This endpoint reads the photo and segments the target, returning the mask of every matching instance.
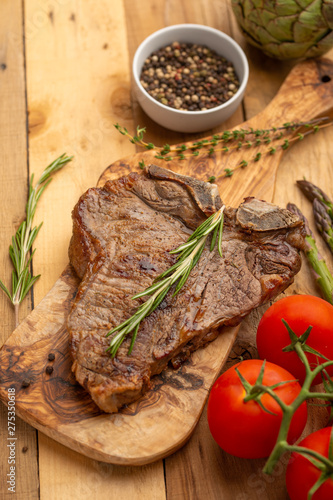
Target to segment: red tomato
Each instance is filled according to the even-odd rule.
[[[257,346],[260,359],[266,359],[283,367],[295,376],[302,385],[305,377],[305,368],[296,352],[283,352],[282,349],[291,343],[288,331],[282,322],[283,318],[299,338],[306,331],[310,324],[313,327],[306,343],[308,345],[328,358],[333,360],[333,306],[324,300],[314,296],[306,295],[295,295],[286,297],[274,303],[263,315],[257,330]],[[324,362],[323,358],[307,353],[308,360],[312,368]],[[314,384],[322,382],[320,373],[315,379]],[[333,375],[333,365],[326,370],[329,374]]]
[[[316,467],[304,456],[297,453],[293,453],[288,464],[286,474],[286,482],[287,490],[291,500],[307,500],[309,491],[317,481],[321,474],[320,470]],[[328,457],[329,444],[332,427],[326,427],[309,435],[299,443],[299,445],[316,451],[325,457]],[[333,478],[328,478],[313,495],[312,500],[324,500],[333,499]]]
[[[262,394],[261,399],[262,405],[274,415],[262,409],[256,400],[244,401],[246,393],[240,378],[235,369],[236,367],[246,380],[253,386],[256,382],[262,366],[264,362],[260,360],[246,360],[232,367],[222,374],[213,385],[208,400],[208,422],[211,433],[217,444],[228,453],[245,458],[256,458],[267,457],[271,452],[276,442],[282,418],[282,410],[276,401],[269,394]],[[291,374],[279,366],[266,362],[262,384],[268,386],[284,381],[292,381],[275,389],[275,393],[286,403],[290,404],[299,394],[301,387]],[[307,406],[304,402],[294,414],[288,436],[288,441],[293,444],[301,434],[307,419]]]

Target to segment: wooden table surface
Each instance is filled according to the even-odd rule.
[[[11,270],[8,249],[12,236],[23,219],[30,175],[34,171],[36,179],[48,163],[64,152],[76,158],[57,174],[38,204],[35,222],[44,222],[36,243],[33,272],[42,276],[21,306],[20,313],[21,320],[36,306],[50,289],[68,262],[67,250],[71,232],[71,211],[79,196],[88,188],[95,185],[101,172],[112,162],[135,151],[135,147],[112,127],[117,121],[133,132],[138,125],[147,127],[147,135],[155,144],[176,143],[198,137],[171,132],[153,123],[142,111],[131,95],[131,61],[137,45],[153,31],[168,25],[182,23],[200,23],[220,29],[230,35],[242,45],[249,59],[250,77],[243,104],[230,119],[211,133],[231,128],[262,111],[274,96],[295,62],[281,62],[270,59],[245,43],[237,27],[228,1],[198,0],[84,0],[0,0],[0,149],[1,155],[0,212],[0,278],[9,284]],[[44,500],[60,499],[157,500],[209,499],[238,500],[271,499],[282,500],[288,498],[284,483],[285,463],[281,461],[272,477],[262,475],[263,460],[243,460],[227,455],[215,445],[209,433],[205,411],[190,441],[178,452],[164,460],[141,467],[121,467],[91,460],[59,444],[18,419],[16,423],[16,494],[8,491],[6,481],[8,470],[6,446],[7,434],[7,409],[1,404],[1,472],[0,497],[27,500],[40,498]],[[295,201],[311,219],[310,206],[295,187],[295,180],[305,176],[333,195],[333,162],[332,147],[333,131],[330,127],[294,146],[285,156],[279,168],[274,193],[274,202],[284,207],[288,201]],[[244,321],[229,362],[245,348],[252,349],[255,328],[262,313],[262,308]],[[5,341],[14,329],[14,312],[5,295],[0,294],[1,344]],[[301,290],[297,280],[287,293],[296,292],[318,294],[305,263]],[[317,410],[311,413],[305,433],[322,425],[322,415]],[[329,265],[333,267],[333,259],[319,239],[318,244]],[[333,59],[333,51],[325,56]]]

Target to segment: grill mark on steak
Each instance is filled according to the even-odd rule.
[[[171,291],[157,309],[141,323],[131,356],[127,355],[131,334],[124,342],[113,360],[106,351],[110,343],[106,333],[132,315],[147,298],[132,300],[132,296],[150,286],[155,278],[175,262],[176,257],[168,252],[187,240],[192,231],[222,205],[216,186],[151,165],[141,174],[133,173],[114,181],[108,181],[103,188],[90,188],[79,200],[73,211],[73,233],[69,250],[70,261],[82,280],[68,319],[74,373],[79,383],[85,387],[95,402],[105,412],[115,412],[123,405],[136,400],[150,388],[150,377],[161,372],[170,361],[177,367],[195,350],[214,339],[223,325],[235,325],[254,308],[276,296],[291,283],[301,264],[298,252],[304,242],[302,221],[288,211],[252,198],[246,199],[238,209],[226,208],[221,258],[215,248],[211,253],[208,245],[180,292],[174,298]]]

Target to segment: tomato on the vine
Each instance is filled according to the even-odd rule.
[[[253,399],[243,401],[247,394],[241,379],[236,370],[237,369],[247,382],[253,386],[255,385],[264,362],[260,360],[253,359],[242,362],[230,368],[217,379],[211,390],[208,401],[208,423],[213,438],[222,449],[231,454],[245,458],[258,458],[267,457],[273,449],[276,442],[283,414],[280,405],[268,393],[262,393],[257,401]],[[273,389],[276,395],[286,404],[292,403],[299,394],[301,387],[291,374],[284,369],[266,361],[261,385],[270,386],[283,382],[290,381]],[[307,420],[307,406],[304,402],[296,411],[292,419],[288,435],[288,442],[293,443],[298,439],[302,432]]]
[[[291,455],[286,472],[286,482],[287,490],[291,500],[308,500],[308,493],[320,477],[321,471],[304,456],[296,452]],[[329,455],[329,445],[332,427],[326,427],[311,434],[299,443],[300,446],[313,450],[327,458]],[[331,474],[312,496],[312,500],[324,500],[333,499],[333,474]]]
[[[282,298],[269,307],[262,317],[257,330],[257,346],[259,357],[282,366],[296,377],[302,384],[305,377],[305,368],[296,351],[284,352],[282,349],[291,344],[287,328],[282,322],[283,318],[298,337],[305,333],[309,326],[313,326],[306,344],[333,361],[333,306],[323,299],[309,295],[295,295]],[[305,353],[312,369],[326,361],[322,358],[310,353]],[[322,382],[320,373],[314,380],[314,384]],[[333,376],[333,365],[326,369],[329,374]]]

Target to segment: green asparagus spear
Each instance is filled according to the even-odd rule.
[[[315,223],[318,230],[327,244],[333,254],[333,222],[328,213],[326,205],[321,201],[316,198],[313,201],[313,207]]]
[[[305,180],[300,180],[296,182],[298,186],[301,190],[307,197],[311,201],[317,199],[323,203],[326,208],[326,210],[332,221],[333,221],[333,203],[329,197],[318,187],[310,182]]]
[[[288,203],[287,208],[290,211],[296,214],[302,221],[303,219],[306,234],[305,237],[305,244],[304,253],[312,269],[315,279],[321,290],[323,298],[333,305],[333,278],[327,266],[318,249],[313,235],[306,218],[296,205]]]

